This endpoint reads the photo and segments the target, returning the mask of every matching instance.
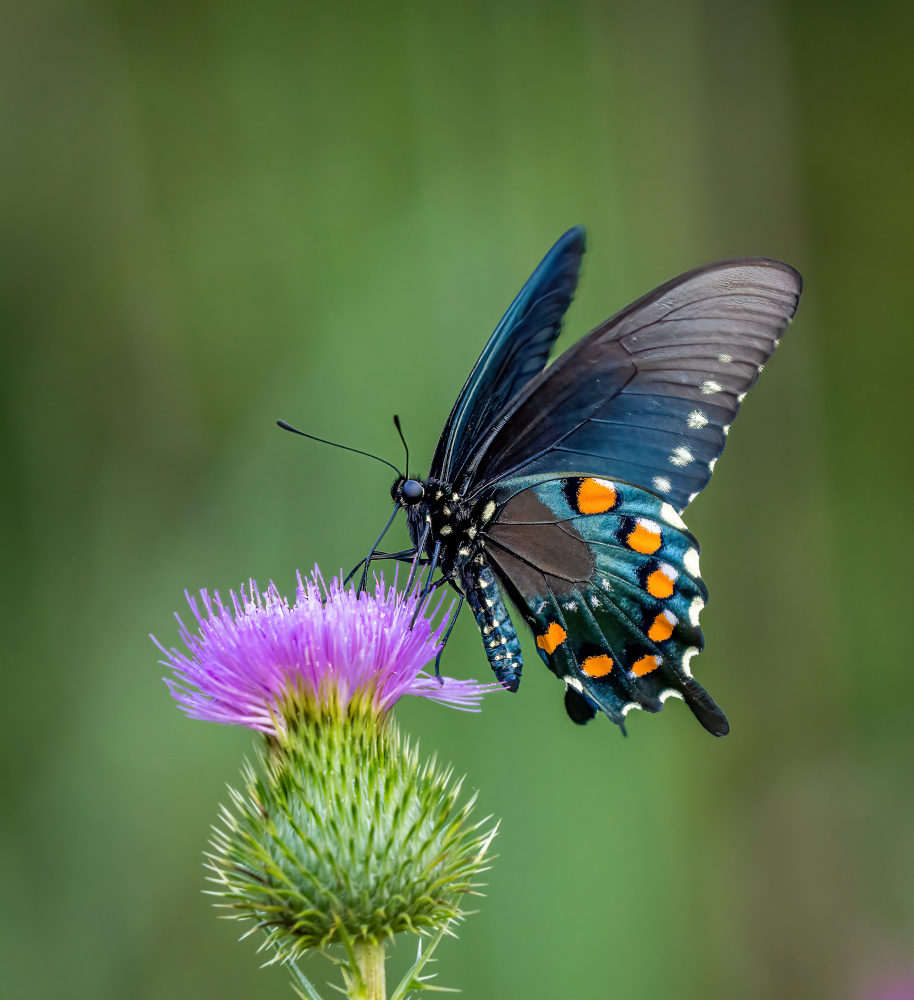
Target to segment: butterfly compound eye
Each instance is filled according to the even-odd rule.
[[[421,499],[424,494],[424,488],[421,483],[415,480],[409,479],[403,482],[402,489],[402,495],[405,500],[409,502],[415,502]]]

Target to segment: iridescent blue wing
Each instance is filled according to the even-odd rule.
[[[598,476],[635,485],[665,499],[680,513],[707,483],[743,396],[755,381],[797,308],[802,279],[794,269],[777,261],[757,258],[722,262],[692,271],[666,283],[597,327],[523,387],[499,415],[453,481],[460,494],[476,496],[500,483],[495,499],[514,489],[514,482],[530,482],[548,475]]]
[[[430,469],[430,477],[450,483],[454,470],[461,467],[480,439],[488,433],[493,419],[545,365],[550,351],[561,329],[562,319],[572,300],[585,247],[585,235],[582,227],[575,227],[564,234],[551,249],[523,287],[498,325],[470,374],[450,414],[440,437]]]
[[[670,695],[683,698],[704,727],[717,736],[728,732],[726,717],[691,675],[690,662],[704,644],[697,618],[708,596],[699,575],[698,545],[672,506],[649,492],[622,482],[586,477],[548,480],[514,494],[495,512],[483,532],[487,560],[501,586],[534,632],[539,654],[566,686],[566,709],[574,721],[585,722],[599,709],[620,725],[631,707],[656,712]]]

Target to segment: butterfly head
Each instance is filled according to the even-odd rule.
[[[425,496],[425,485],[419,480],[401,476],[392,484],[391,495],[394,502],[400,506],[411,507],[421,502]]]

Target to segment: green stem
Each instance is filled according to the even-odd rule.
[[[374,945],[365,943],[355,943],[354,948],[354,953],[360,974],[361,980],[352,996],[351,1000],[386,1000],[385,961],[385,945],[382,943]]]

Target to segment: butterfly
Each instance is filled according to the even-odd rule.
[[[574,294],[585,245],[584,229],[576,226],[558,239],[516,297],[474,366],[447,419],[425,480],[400,474],[390,490],[396,510],[404,509],[413,549],[390,555],[372,551],[371,557],[410,557],[438,571],[471,608],[496,679],[511,692],[520,686],[523,656],[506,599],[533,633],[538,654],[564,685],[566,714],[582,725],[601,711],[624,730],[624,716],[634,707],[657,713],[669,697],[682,698],[705,729],[720,737],[730,730],[725,715],[692,676],[691,661],[704,645],[698,617],[708,598],[699,570],[699,546],[682,521],[682,512],[708,482],[743,397],[757,379],[797,308],[803,280],[793,267],[764,257],[730,260],[701,267],[668,281],[605,321],[547,365],[548,358]]]

